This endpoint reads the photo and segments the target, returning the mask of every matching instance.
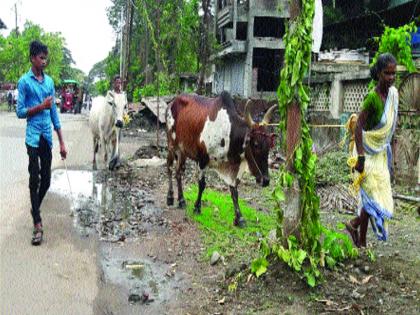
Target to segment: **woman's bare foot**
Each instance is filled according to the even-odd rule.
[[[357,228],[353,227],[354,226],[350,223],[352,222],[346,222],[345,225],[346,229],[352,238],[353,242],[355,246],[360,247],[359,240],[359,234]]]

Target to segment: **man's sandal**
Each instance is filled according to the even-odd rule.
[[[344,222],[346,229],[352,238],[354,245],[356,245],[357,247],[361,246],[359,244],[359,237],[358,230],[352,226],[353,225],[349,222]]]
[[[43,240],[43,231],[42,227],[35,227],[33,231],[33,235],[32,239],[31,244],[35,246],[41,245],[41,244]]]

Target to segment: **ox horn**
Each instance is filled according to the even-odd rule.
[[[276,104],[272,106],[271,106],[265,114],[263,119],[261,123],[259,124],[264,126],[269,124],[271,120],[272,115],[274,111],[278,105]]]
[[[245,121],[250,128],[252,128],[255,124],[255,123],[252,118],[250,111],[250,107],[249,105],[251,104],[251,100],[248,100],[245,106],[244,115]]]

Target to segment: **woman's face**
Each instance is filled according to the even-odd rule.
[[[379,85],[381,85],[387,88],[391,87],[395,80],[396,68],[396,64],[389,63],[380,73],[379,76]]]

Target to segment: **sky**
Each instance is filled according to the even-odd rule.
[[[24,23],[28,20],[39,25],[47,32],[61,32],[66,41],[66,46],[70,50],[75,63],[75,67],[82,70],[87,75],[94,64],[104,59],[115,44],[116,35],[108,22],[106,12],[106,8],[112,5],[111,0],[0,0],[0,17],[7,27],[7,30],[1,30],[0,32],[3,36],[7,36],[11,29],[15,27],[15,15],[14,4],[17,3],[18,21],[19,30],[23,30]]]

